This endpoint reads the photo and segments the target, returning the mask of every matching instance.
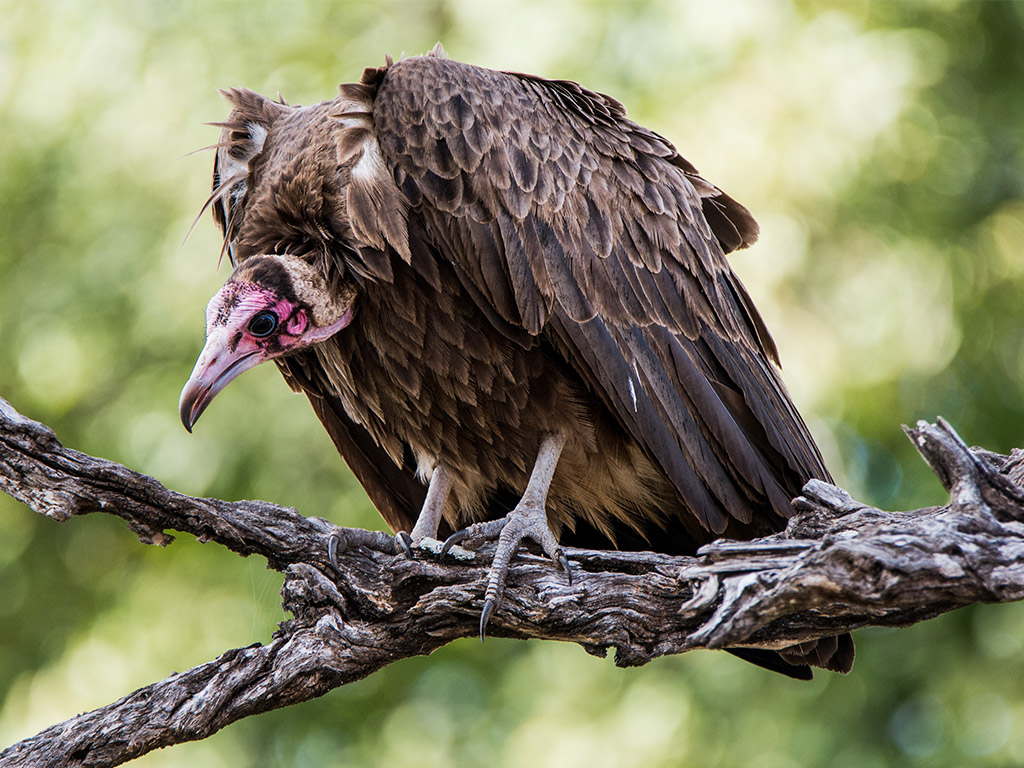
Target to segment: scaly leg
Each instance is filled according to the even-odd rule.
[[[422,548],[423,543],[435,540],[442,513],[453,485],[452,473],[442,464],[437,464],[431,476],[426,497],[411,534],[401,531],[396,534],[395,539],[407,556],[412,557],[412,547]]]
[[[469,539],[477,540],[497,537],[498,541],[488,580],[480,623],[480,635],[483,640],[488,622],[502,596],[511,560],[524,538],[530,538],[540,544],[546,554],[565,571],[571,585],[571,574],[567,560],[556,538],[547,523],[546,501],[551,481],[566,439],[563,434],[548,436],[543,440],[527,486],[517,506],[503,519],[474,524],[454,534],[445,542],[441,552],[442,556],[456,543]]]

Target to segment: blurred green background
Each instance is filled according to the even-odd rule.
[[[348,525],[383,527],[302,399],[291,394],[272,366],[257,369],[230,386],[189,437],[177,422],[176,399],[203,341],[203,307],[228,273],[216,268],[219,239],[208,217],[182,242],[209,189],[211,153],[188,154],[215,142],[226,108],[215,89],[242,85],[301,104],[325,99],[388,54],[424,52],[440,39],[452,57],[482,65],[576,80],[623,100],[633,118],[669,137],[708,178],[750,207],[762,225],[762,241],[733,259],[780,343],[786,378],[841,483],[862,500],[894,510],[944,502],[943,492],[902,434],[899,424],[943,414],[970,443],[1005,452],[1024,443],[1024,202],[1024,4],[1007,2],[591,2],[444,0],[428,2],[0,2],[0,394],[24,413],[51,425],[68,446],[124,463],[186,493],[271,500]],[[699,652],[624,671],[573,646],[495,640],[458,642],[427,658],[404,661],[325,698],[232,725],[209,740],[154,753],[137,761],[142,766],[737,766],[999,766],[1024,764],[1024,605],[975,607],[903,631],[859,631],[857,665],[849,678],[820,674],[812,684],[791,682],[717,653]],[[0,498],[0,746],[237,646],[267,640],[280,619],[280,577],[263,564],[184,537],[166,549],[142,546],[118,521],[98,514],[57,526],[4,496]]]

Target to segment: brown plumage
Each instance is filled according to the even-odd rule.
[[[780,530],[791,513],[789,501],[809,478],[830,479],[816,447],[778,377],[775,344],[724,254],[755,242],[758,227],[747,210],[700,176],[666,139],[630,121],[619,102],[573,83],[476,68],[450,60],[437,51],[365,71],[361,83],[341,86],[339,98],[307,107],[292,107],[240,89],[225,93],[233,106],[219,145],[211,203],[236,271],[224,317],[241,301],[238,287],[258,282],[293,308],[308,306],[313,328],[335,323],[326,339],[264,349],[242,368],[274,358],[291,387],[305,393],[336,446],[394,531],[412,530],[432,477],[444,533],[505,515],[522,496],[544,446],[555,449],[546,503],[547,524],[562,545],[686,552],[720,536],[745,539]],[[771,652],[740,652],[746,658],[797,676],[806,676],[805,662],[848,671],[854,651],[846,635],[826,648],[795,650],[783,661]],[[235,371],[197,403],[199,384],[183,395],[182,418],[190,425]]]

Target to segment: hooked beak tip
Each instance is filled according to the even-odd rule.
[[[196,396],[198,393],[192,386],[191,380],[185,387],[182,392],[179,404],[179,416],[182,424],[188,433],[192,433],[194,425],[198,419],[199,414],[196,407],[199,401]]]
[[[191,434],[194,426],[211,400],[216,393],[215,387],[210,385],[202,375],[198,377],[193,375],[182,389],[179,401],[179,417],[184,428]]]
[[[254,352],[235,357],[219,355],[218,341],[214,340],[212,346],[210,340],[200,357],[190,378],[181,391],[179,402],[179,417],[186,430],[191,433],[194,426],[207,407],[221,390],[237,376],[260,362],[260,358]]]

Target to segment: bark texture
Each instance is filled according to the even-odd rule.
[[[1024,597],[1024,498],[1021,452],[1005,457],[968,447],[941,418],[936,425],[921,422],[907,433],[950,493],[949,505],[894,514],[865,506],[837,487],[813,480],[794,503],[797,511],[785,532],[750,542],[719,541],[704,547],[696,558],[568,549],[573,585],[545,559],[525,553],[514,561],[504,599],[488,626],[490,635],[572,641],[600,656],[613,649],[617,665],[629,666],[697,648],[759,647],[778,648],[867,626],[906,626],[976,602],[1010,602]],[[438,562],[427,555],[411,560],[395,552],[394,540],[384,533],[337,528],[326,521],[262,501],[229,502],[184,496],[120,465],[65,448],[48,427],[26,418],[0,399],[0,488],[36,511],[61,522],[93,511],[116,515],[145,543],[169,545],[171,529],[216,542],[244,555],[259,554],[284,575],[283,605],[294,617],[282,623],[269,644],[231,650],[212,661],[140,689],[111,704],[67,720],[0,752],[1,766],[115,766],[157,748],[206,737],[239,718],[314,698],[403,658],[428,653],[457,638],[476,636],[487,572],[486,549],[471,562]],[[333,531],[339,533],[338,574],[329,563],[328,541]]]

